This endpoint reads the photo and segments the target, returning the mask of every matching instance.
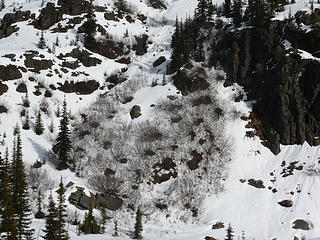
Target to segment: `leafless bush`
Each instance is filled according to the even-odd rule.
[[[33,189],[41,189],[42,192],[53,189],[55,185],[55,182],[51,180],[48,176],[48,175],[47,171],[40,168],[33,168],[29,166],[29,167],[26,168],[27,175],[27,179],[29,186]]]
[[[169,134],[168,130],[164,127],[164,125],[159,122],[144,121],[146,122],[142,122],[136,125],[136,133],[138,137],[138,140],[142,142],[152,142],[161,140],[165,139],[168,135]]]
[[[158,104],[156,104],[156,109],[163,112],[167,114],[178,113],[176,112],[183,108],[182,102],[178,100],[172,100],[166,99],[158,102]]]
[[[121,192],[123,181],[113,176],[97,175],[94,176],[89,178],[88,181],[92,188],[97,191],[103,194],[108,195],[110,194],[111,195],[117,196],[122,193]]]

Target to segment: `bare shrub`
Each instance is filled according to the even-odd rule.
[[[152,142],[161,140],[165,139],[168,135],[169,133],[165,127],[164,126],[164,125],[159,122],[158,122],[144,121],[146,122],[142,122],[136,125],[136,133],[139,141],[144,142]]]
[[[93,189],[103,194],[108,195],[112,195],[117,196],[121,194],[121,192],[123,181],[113,176],[97,175],[90,177],[88,180],[89,183]]]
[[[47,171],[43,169],[39,168],[35,168],[28,166],[26,169],[28,185],[30,186],[30,188],[39,190],[39,189],[43,192],[53,189],[55,186],[55,182],[49,178]]]

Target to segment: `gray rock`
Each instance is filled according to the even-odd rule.
[[[254,187],[259,188],[265,188],[265,187],[262,180],[249,179],[248,182],[248,184]]]
[[[62,6],[61,7],[60,9],[62,13],[70,15],[80,15],[83,13],[87,13],[89,9],[89,5],[90,5],[89,1],[81,0],[71,0],[73,1],[67,0],[58,0],[58,5]]]
[[[55,7],[54,3],[49,2],[46,7],[42,9],[40,14],[35,24],[35,26],[39,28],[40,29],[47,29],[62,20],[62,13],[56,8]]]
[[[219,222],[215,223],[212,227],[212,229],[220,229],[225,227],[223,223],[222,222]]]
[[[10,65],[4,66],[5,65],[0,65],[0,80],[1,80],[5,81],[18,79],[22,77],[22,75],[20,71],[18,70],[17,66],[9,64]]]
[[[160,65],[166,61],[166,57],[164,56],[159,57],[153,64],[153,67],[156,67]]]
[[[298,219],[294,221],[293,224],[292,228],[296,229],[305,230],[310,230],[310,227],[309,222],[308,224],[305,220],[299,219]]]
[[[136,105],[134,105],[131,110],[130,113],[131,119],[134,119],[139,117],[143,114],[141,114],[141,110],[140,106]]]
[[[110,210],[115,211],[119,209],[120,209],[123,204],[123,200],[118,197],[112,196],[106,196],[106,197],[101,194],[96,194],[96,204],[98,208],[105,208]]]

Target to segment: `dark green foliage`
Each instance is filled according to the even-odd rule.
[[[16,141],[13,158],[12,165],[11,176],[12,182],[13,202],[13,206],[17,217],[16,221],[18,233],[18,240],[25,239],[32,239],[32,237],[34,230],[30,228],[31,220],[31,210],[29,202],[29,196],[24,165],[22,157],[22,146],[20,134],[18,134]]]
[[[25,116],[25,121],[22,127],[24,130],[29,130],[30,128],[30,123],[28,111],[26,111]]]
[[[65,201],[65,189],[61,178],[59,186],[59,189],[57,190],[58,196],[57,216],[57,235],[59,240],[68,240],[69,238],[68,233],[66,229],[66,217],[67,217]]]
[[[94,218],[92,207],[90,207],[89,212],[85,214],[85,218],[83,223],[82,224],[80,228],[83,233],[88,234],[96,234],[100,233],[100,227],[96,220],[95,221],[95,216]]]
[[[41,230],[45,233],[45,235],[41,237],[46,240],[57,240],[61,239],[58,236],[58,227],[57,214],[57,210],[51,194],[49,198],[48,214],[45,224],[45,229]]]
[[[4,160],[0,157],[0,164],[1,186],[0,193],[2,204],[2,208],[1,212],[2,224],[1,232],[4,232],[6,235],[6,239],[9,240],[18,240],[18,232],[16,222],[16,216],[13,204],[13,200],[12,191],[10,184],[11,179],[8,170],[10,168],[8,160],[8,150],[6,156],[5,160]]]
[[[137,239],[142,239],[142,230],[143,232],[142,223],[142,216],[141,211],[139,206],[136,213],[136,221],[134,231],[134,237],[132,238]]]
[[[44,49],[46,47],[46,43],[44,38],[44,34],[42,30],[41,33],[41,35],[38,43],[38,47],[41,49]]]
[[[45,216],[44,212],[42,210],[42,196],[43,198],[42,193],[40,189],[38,190],[37,205],[38,209],[35,215],[35,218],[39,219],[43,219]]]
[[[241,0],[233,0],[232,12],[231,16],[232,15],[233,22],[235,26],[235,27],[239,27],[241,26],[242,18],[242,7]]]
[[[231,0],[224,0],[223,7],[223,15],[226,17],[230,17],[231,15]]]
[[[60,131],[58,134],[56,147],[57,147],[59,162],[58,169],[64,169],[68,168],[71,164],[72,161],[70,157],[70,152],[72,148],[71,144],[70,135],[70,131],[68,127],[69,121],[69,119],[67,111],[67,105],[66,100],[64,100],[63,105],[62,119],[60,121],[60,125],[59,127]]]
[[[233,227],[232,229],[230,222],[229,225],[227,229],[227,234],[225,240],[233,240],[234,235],[233,234]]]
[[[86,16],[86,21],[83,26],[84,28],[85,37],[84,40],[84,46],[90,49],[96,42],[95,37],[97,24],[96,23],[95,16],[93,8],[92,0],[91,0],[89,8],[88,13]]]
[[[44,130],[44,129],[41,117],[41,112],[39,109],[37,116],[35,126],[35,133],[38,135],[42,135]]]

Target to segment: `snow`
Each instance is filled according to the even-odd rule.
[[[203,214],[197,224],[172,223],[170,219],[154,217],[152,224],[148,222],[148,218],[144,218],[144,239],[164,239],[187,240],[202,239],[206,236],[212,236],[218,239],[224,239],[226,229],[212,230],[212,224],[218,221],[224,222],[226,227],[231,222],[237,237],[244,231],[248,239],[271,239],[286,240],[304,236],[308,239],[320,239],[320,220],[318,215],[320,207],[320,185],[318,163],[320,159],[320,147],[312,147],[307,144],[290,146],[281,146],[281,153],[275,156],[266,148],[261,145],[260,140],[256,137],[252,139],[245,137],[247,121],[237,119],[227,122],[227,136],[233,140],[233,153],[229,166],[229,175],[224,184],[224,191],[218,194],[213,194],[205,200]],[[155,69],[151,65],[160,55],[170,59],[170,37],[173,32],[175,18],[181,19],[193,15],[197,0],[167,0],[168,10],[156,10],[146,5],[144,1],[128,0],[134,11],[148,15],[147,26],[138,20],[130,24],[124,20],[117,22],[105,20],[102,13],[96,13],[99,24],[107,27],[107,31],[119,40],[123,38],[124,33],[128,29],[131,43],[134,35],[148,34],[153,43],[148,46],[148,54],[139,57],[132,55],[132,62],[126,74],[130,76],[144,72],[146,83],[135,92],[133,101],[123,105],[123,119],[131,122],[129,112],[133,105],[141,105],[142,116],[132,122],[158,119],[151,106],[168,95],[182,96],[171,83],[161,86],[165,65]],[[24,159],[27,165],[31,165],[38,159],[45,161],[47,151],[50,151],[58,130],[59,120],[54,115],[57,106],[61,104],[65,96],[72,114],[76,114],[92,104],[99,95],[107,92],[106,88],[89,95],[65,94],[59,91],[53,91],[53,97],[46,100],[50,103],[51,116],[42,115],[45,127],[53,120],[56,129],[53,134],[47,131],[39,137],[31,130],[21,130]],[[17,122],[21,127],[23,123],[20,116],[22,94],[15,91],[18,82],[25,81],[29,90],[29,99],[32,104],[28,111],[32,122],[43,96],[35,96],[32,92],[37,83],[27,80],[31,76],[37,76],[38,81],[43,81],[45,86],[74,79],[69,71],[62,79],[55,75],[50,78],[46,76],[51,70],[43,70],[40,75],[24,74],[21,80],[4,82],[9,88],[8,92],[0,96],[0,103],[9,107],[8,114],[0,114],[0,136],[6,131],[5,146],[0,146],[0,152],[4,152],[7,145],[11,149],[13,140],[12,131]],[[35,50],[44,55],[46,59],[54,59],[55,63],[52,69],[58,68],[61,61],[45,50],[40,50],[37,46],[40,31],[33,28],[29,21],[17,23],[20,31],[0,40],[0,56],[15,52],[17,61],[13,64],[23,66],[24,54],[26,50]],[[90,76],[80,75],[75,81],[96,79],[101,85],[105,85],[104,72],[108,75],[126,66],[96,54],[91,56],[101,59],[103,64],[88,68],[82,66],[76,71],[86,71]],[[121,220],[119,226],[120,238],[113,238],[113,221],[108,222],[107,233],[103,235],[77,235],[75,226],[69,226],[69,232],[72,240],[116,239],[128,239],[128,233],[133,230],[133,217]],[[70,170],[58,171],[48,162],[41,168],[47,171],[49,178],[54,182],[54,186],[46,192],[45,200],[49,193],[56,190],[61,176],[65,184],[71,181],[76,184],[67,189],[67,196],[75,190],[75,186],[85,186],[88,195],[88,186],[84,179],[78,178]],[[75,30],[70,30],[66,33],[53,33],[45,31],[45,38],[50,47],[59,36],[60,45],[56,50],[56,55],[68,53],[74,48],[68,45],[75,36]],[[252,108],[249,102],[229,102],[235,91],[243,91],[238,85],[224,88],[220,82],[218,91],[221,101],[225,101],[247,116]],[[8,12],[12,12],[14,1],[16,8],[20,6],[22,10],[30,10],[39,14],[41,1],[19,1],[7,0],[5,9],[0,12],[0,19]],[[285,7],[285,11],[278,13],[275,19],[281,20],[288,16],[290,9],[293,16],[298,10],[310,11],[310,2],[303,0]],[[297,219],[303,219],[312,224],[312,229],[308,231],[292,229],[292,222]],[[297,166],[302,165],[304,170],[294,170],[292,175],[283,178],[283,160],[287,168],[291,162],[297,161]],[[248,179],[263,180],[266,189],[258,189],[248,185]],[[40,230],[44,227],[44,221],[34,219],[33,224],[37,236],[42,234]],[[282,208],[277,202],[288,199],[293,201],[293,208]],[[108,6],[111,10],[113,4],[112,0],[96,0],[95,4]],[[306,52],[299,49],[301,57],[319,60]],[[168,19],[168,25],[153,26],[164,18]],[[1,57],[0,62],[5,65],[11,63],[10,59]],[[158,79],[158,86],[151,87],[152,79]],[[69,204],[68,210],[73,213],[76,209]],[[291,47],[289,41],[284,42],[286,49]],[[277,189],[276,194],[267,188]],[[243,184],[239,179],[246,179]]]

